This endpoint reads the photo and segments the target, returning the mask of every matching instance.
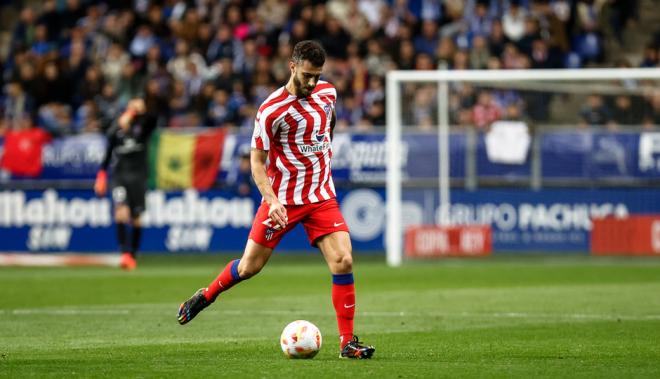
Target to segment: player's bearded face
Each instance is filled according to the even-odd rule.
[[[321,74],[322,68],[314,66],[308,61],[304,61],[300,64],[295,64],[293,70],[293,82],[297,95],[301,97],[307,97],[312,93],[317,84]]]

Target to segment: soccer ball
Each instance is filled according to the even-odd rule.
[[[308,321],[302,320],[297,320],[288,324],[284,329],[281,335],[280,342],[284,354],[293,359],[312,359],[319,351],[322,344],[322,337],[320,331],[315,325]]]

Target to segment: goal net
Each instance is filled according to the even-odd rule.
[[[566,69],[562,70],[485,70],[391,71],[386,75],[387,170],[386,187],[387,221],[385,244],[388,265],[399,266],[407,255],[406,231],[415,226],[489,225],[493,227],[493,244],[504,250],[535,249],[540,247],[584,246],[590,215],[633,212],[631,205],[618,210],[614,201],[585,202],[586,211],[572,203],[562,208],[561,201],[569,189],[620,188],[648,189],[660,182],[660,165],[655,166],[660,147],[659,121],[660,105],[660,69]],[[563,234],[520,234],[520,228],[537,231],[554,228],[569,231]],[[563,244],[535,244],[534,240],[562,238]],[[560,198],[552,204],[534,200],[540,196]],[[488,197],[508,199],[512,201],[489,201]],[[574,192],[570,196],[583,196],[583,192]],[[599,192],[596,196],[618,196]],[[507,246],[507,238],[515,242]],[[606,209],[604,203],[615,205]],[[571,239],[580,241],[570,245]]]

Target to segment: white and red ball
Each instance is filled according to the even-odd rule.
[[[311,322],[303,320],[297,320],[288,324],[284,329],[281,335],[280,342],[282,350],[289,358],[300,359],[309,359],[314,357],[320,350],[322,343],[322,338],[320,330]]]

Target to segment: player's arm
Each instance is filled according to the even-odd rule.
[[[254,181],[265,201],[269,206],[269,216],[275,226],[282,228],[286,227],[288,220],[286,209],[280,201],[274,192],[267,174],[266,167],[266,163],[268,155],[267,151],[262,150],[252,147],[250,157],[251,171]]]
[[[336,113],[334,109],[333,109],[331,121],[330,126],[330,139],[332,142],[334,135],[334,130],[336,123]]]
[[[99,196],[105,195],[107,188],[107,170],[109,166],[113,151],[116,144],[113,131],[114,126],[108,134],[106,151],[100,167],[97,173],[94,185],[94,189],[95,193]]]

